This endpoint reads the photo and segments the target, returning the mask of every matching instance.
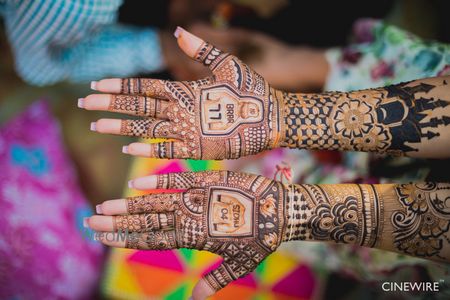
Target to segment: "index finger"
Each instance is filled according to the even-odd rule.
[[[169,99],[169,97],[165,87],[167,81],[158,79],[142,78],[112,78],[108,79],[103,79],[99,81],[95,81],[91,82],[91,89],[107,93],[141,95],[160,98],[163,99]]]

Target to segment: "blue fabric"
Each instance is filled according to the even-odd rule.
[[[4,19],[8,38],[14,53],[16,70],[25,81],[34,85],[48,85],[67,80],[77,82],[83,82],[100,79],[106,77],[124,77],[143,72],[154,72],[163,68],[163,61],[157,33],[153,28],[139,28],[117,24],[117,11],[123,0],[35,0],[31,1],[21,0],[2,0],[0,4],[0,13]]]

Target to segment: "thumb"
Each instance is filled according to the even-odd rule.
[[[233,278],[234,276],[229,272],[225,266],[225,262],[221,262],[223,263],[216,269],[211,271],[205,275],[200,280],[193,289],[192,294],[192,300],[203,300],[215,294],[219,290],[223,288],[232,281],[238,278]]]
[[[203,63],[206,66],[210,68],[210,70],[214,72],[214,70],[219,63],[228,55],[207,42],[187,31],[181,27],[177,27],[176,32],[175,30],[174,35],[177,39],[177,42],[180,48],[191,58]]]

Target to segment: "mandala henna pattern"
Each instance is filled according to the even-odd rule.
[[[338,243],[347,243],[370,247],[377,247],[414,256],[447,261],[450,257],[450,239],[448,235],[450,227],[450,183],[419,183],[396,185],[391,184],[369,185],[344,184],[336,185],[295,185],[285,186],[287,219],[283,241],[296,240],[307,240],[330,241]]]
[[[283,93],[284,109],[284,115],[286,127],[282,146],[296,148],[368,151],[400,155],[419,151],[420,143],[439,137],[441,128],[450,124],[450,117],[437,114],[433,117],[429,116],[450,104],[450,99],[441,99],[442,95],[435,91],[439,85],[444,86],[448,84],[446,80],[434,85],[419,81],[389,86],[382,88],[351,92],[328,92],[320,94],[301,94]]]

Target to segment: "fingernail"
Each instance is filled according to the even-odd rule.
[[[84,218],[83,219],[83,227],[85,228],[89,228],[89,219],[90,218],[86,217]]]
[[[129,180],[131,181],[128,181],[128,186],[129,188],[133,188],[133,180]]]
[[[90,130],[92,131],[96,131],[96,122],[91,122],[90,126]]]
[[[92,81],[90,85],[90,87],[92,90],[96,90],[97,82],[98,81]]]
[[[123,146],[122,149],[122,153],[128,154],[129,153],[128,150],[128,146]]]
[[[102,210],[102,206],[100,205],[96,205],[96,213],[99,214],[103,214]]]
[[[176,31],[175,29],[174,36],[177,38],[179,38],[180,35],[183,30],[184,32],[184,30],[182,27],[178,26],[177,26]]]
[[[78,100],[78,104],[77,104],[79,108],[84,108],[84,98],[79,98]]]

